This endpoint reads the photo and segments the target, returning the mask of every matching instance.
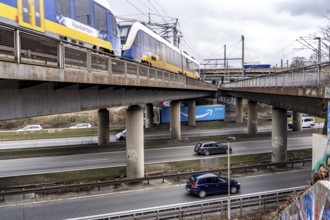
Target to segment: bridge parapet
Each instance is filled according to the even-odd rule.
[[[216,91],[217,87],[209,83],[187,77],[183,75],[144,65],[119,58],[112,57],[108,54],[83,47],[79,47],[75,45],[64,44],[57,40],[26,31],[22,31],[8,27],[0,26],[0,78],[4,79],[34,81],[43,81],[59,83],[90,84],[105,86],[107,85],[145,87],[162,88],[170,88],[191,90],[212,91]]]
[[[258,92],[263,91],[267,93],[278,93],[291,94],[287,91],[293,91],[292,95],[298,95],[299,91],[305,91],[299,95],[303,95],[312,96],[324,98],[324,87],[329,85],[330,75],[330,62],[322,63],[321,64],[313,65],[301,68],[293,69],[289,71],[257,77],[251,79],[247,79],[226,83],[220,85],[220,90],[230,90],[241,91]],[[309,88],[314,88],[312,90]]]

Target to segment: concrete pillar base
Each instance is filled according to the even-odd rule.
[[[171,101],[170,106],[171,110],[170,119],[170,138],[172,141],[181,140],[181,131],[180,106],[181,102],[179,101]]]
[[[144,144],[143,111],[140,106],[133,105],[128,108],[126,112],[126,147],[127,169],[127,178],[131,179],[144,177]]]
[[[153,104],[149,103],[147,105],[146,103],[145,112],[145,128],[152,128],[153,126]]]
[[[248,101],[248,133],[249,135],[253,135],[257,134],[257,102],[253,101]]]
[[[197,126],[196,125],[196,101],[194,100],[189,100],[188,103],[188,126],[193,127]]]
[[[243,99],[241,98],[236,98],[236,123],[243,123]]]
[[[110,136],[109,121],[109,111],[106,109],[100,109],[98,112],[98,145],[104,145],[109,144],[110,140]]]
[[[297,112],[293,112],[292,115],[292,131],[301,131],[302,129],[302,114]]]
[[[272,154],[271,161],[274,162],[286,162],[287,160],[287,110],[278,108],[273,108],[272,111]]]

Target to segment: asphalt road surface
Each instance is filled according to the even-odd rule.
[[[65,156],[43,157],[18,159],[0,160],[0,177],[18,176],[23,175],[48,173],[79,170],[108,167],[125,166],[126,164],[126,151],[119,151],[117,152],[111,152],[88,154],[71,155]],[[193,145],[186,145],[184,146],[150,149],[145,150],[145,164],[175,161],[179,161],[204,158],[221,157],[226,157],[226,155],[210,155],[209,157],[194,154]],[[233,150],[232,155],[241,155],[271,152],[272,150],[271,140],[257,140],[255,141],[236,142],[229,144]],[[288,138],[287,150],[308,149],[312,149],[312,137],[310,133],[308,136],[304,137]]]
[[[60,146],[71,145],[90,144],[94,144],[98,142],[98,137],[94,136],[88,137],[81,137],[67,138],[45,139],[32,140],[16,141],[0,141],[0,149],[9,149],[26,148],[37,147]],[[247,133],[247,127],[240,127],[236,128],[232,128],[212,129],[202,129],[182,130],[182,138],[188,137],[205,136],[227,135],[240,134]],[[145,140],[149,140],[168,139],[169,137],[169,131],[153,131],[155,132],[145,133]],[[258,133],[271,132],[271,126],[259,126],[258,129]],[[115,135],[110,135],[110,142],[116,142]]]
[[[167,183],[162,184],[160,180],[152,188],[146,188],[137,186],[128,192],[110,193],[99,195],[92,195],[79,198],[63,199],[59,198],[55,198],[44,201],[39,201],[26,199],[23,204],[11,204],[7,201],[0,204],[0,218],[7,220],[28,220],[32,219],[37,220],[53,220],[70,218],[88,216],[130,210],[189,202],[196,201],[201,201],[202,199],[190,195],[186,192],[184,184],[174,185]],[[240,195],[246,194],[287,188],[306,185],[310,178],[311,170],[301,170],[281,173],[274,173],[249,177],[237,178],[241,184],[241,190]],[[210,196],[204,199],[213,199],[219,197],[226,197],[226,195]]]

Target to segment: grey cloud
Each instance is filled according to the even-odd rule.
[[[296,16],[303,15],[309,15],[317,17],[324,17],[330,9],[330,4],[329,0],[292,0],[288,1],[282,2],[276,8],[280,11],[287,11],[292,15]]]

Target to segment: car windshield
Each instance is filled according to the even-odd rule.
[[[201,147],[202,145],[203,144],[200,143],[196,144],[196,147]]]

